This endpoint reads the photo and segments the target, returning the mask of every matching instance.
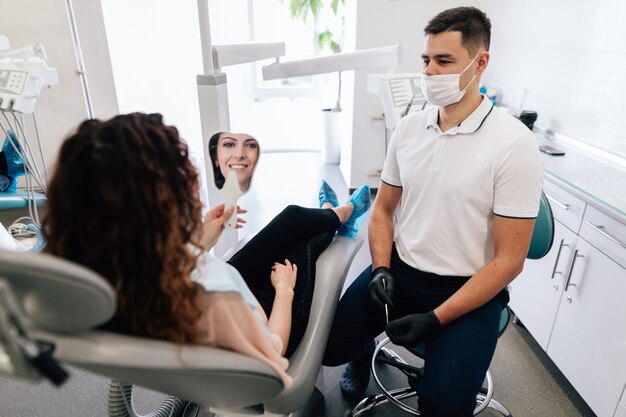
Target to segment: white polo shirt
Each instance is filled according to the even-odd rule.
[[[389,185],[402,188],[402,198],[398,209],[395,242],[400,258],[414,268],[440,275],[471,276],[481,269],[493,256],[492,222],[494,214],[514,218],[533,218],[537,216],[543,181],[543,164],[534,135],[518,120],[496,107],[485,96],[477,109],[457,127],[442,132],[437,124],[438,108],[434,107],[409,115],[401,120],[390,142],[381,179]]]

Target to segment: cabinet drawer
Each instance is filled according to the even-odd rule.
[[[571,230],[577,233],[579,231],[585,209],[586,203],[568,192],[548,181],[544,181],[544,192],[549,200],[552,211],[555,218],[560,221]]]
[[[626,226],[603,213],[593,207],[589,206],[586,210],[580,233],[580,236],[623,267],[626,268]]]

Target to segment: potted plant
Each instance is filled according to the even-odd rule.
[[[330,0],[330,3],[325,4],[322,0],[289,0],[289,6],[292,18],[302,18],[305,22],[310,13],[316,21],[323,13],[332,14],[336,24],[331,27],[330,22],[326,22],[325,30],[317,34],[317,40],[320,50],[328,49],[334,53],[340,53],[342,49],[344,25],[343,7],[345,4],[345,0]],[[322,109],[323,114],[325,139],[323,149],[323,161],[327,163],[339,163],[340,157],[340,151],[341,123],[340,116],[342,111],[341,104],[341,90],[342,86],[341,71],[338,72],[337,96],[334,107],[330,108]],[[280,1],[284,3],[285,0]]]

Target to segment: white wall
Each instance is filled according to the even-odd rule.
[[[125,113],[135,111],[163,113],[167,123],[177,126],[182,137],[187,140],[192,150],[202,155],[202,144],[195,76],[202,73],[202,62],[196,1],[173,2],[165,0],[137,0],[122,2],[115,0],[102,0],[102,5],[109,43],[120,112]]]
[[[550,129],[620,155],[626,159],[626,118],[623,111],[626,97],[626,3],[622,0],[606,0],[584,1],[555,0],[547,1],[536,0],[516,1],[482,0],[478,2],[488,14],[492,22],[492,60],[483,80],[485,84],[496,87],[502,94],[503,102],[538,111],[538,123]]]
[[[396,72],[412,72],[421,71],[420,57],[423,44],[423,29],[430,18],[439,12],[448,8],[462,5],[467,2],[451,0],[443,0],[432,2],[409,0],[358,0],[357,7],[356,48],[362,49],[397,44],[401,45],[404,55],[404,62]],[[367,93],[367,75],[382,71],[356,71],[354,85],[354,113],[352,131],[352,149],[345,148],[342,157],[342,172],[350,188],[356,188],[367,181],[371,186],[378,187],[379,178],[375,176],[367,176],[368,173],[382,167],[385,153],[385,134],[384,121],[370,119],[373,117],[380,116],[382,112],[382,105],[379,97]],[[343,155],[349,151],[349,157]]]
[[[65,0],[0,0],[0,34],[7,36],[13,49],[35,43],[41,43],[45,46],[49,66],[58,69],[60,84],[43,90],[36,103],[35,110],[45,158],[49,166],[54,161],[63,138],[83,120],[88,117],[80,78],[76,73],[77,67],[74,45],[72,40]],[[94,108],[95,116],[101,118],[107,118],[117,113],[117,104],[99,0],[74,0],[74,9]],[[26,117],[27,131],[32,141],[35,136],[30,122],[30,117]]]

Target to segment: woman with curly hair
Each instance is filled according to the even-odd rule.
[[[48,209],[43,228],[48,252],[83,265],[97,272],[109,281],[117,293],[118,305],[114,317],[105,327],[114,331],[167,340],[181,344],[204,344],[228,348],[259,359],[269,364],[288,386],[286,351],[297,347],[306,322],[298,323],[309,314],[306,305],[313,283],[299,283],[301,273],[310,273],[317,257],[328,245],[337,228],[349,235],[355,232],[369,207],[369,188],[359,189],[347,204],[339,206],[330,188],[325,185],[319,197],[324,210],[289,206],[225,264],[207,252],[217,241],[233,209],[225,210],[223,204],[211,209],[202,220],[198,174],[188,157],[188,149],[175,127],[165,125],[160,114],[133,113],[118,116],[106,121],[86,120],[62,145],[55,171],[48,188]],[[294,319],[298,332],[292,332],[292,309]],[[303,268],[295,266],[302,260]]]

